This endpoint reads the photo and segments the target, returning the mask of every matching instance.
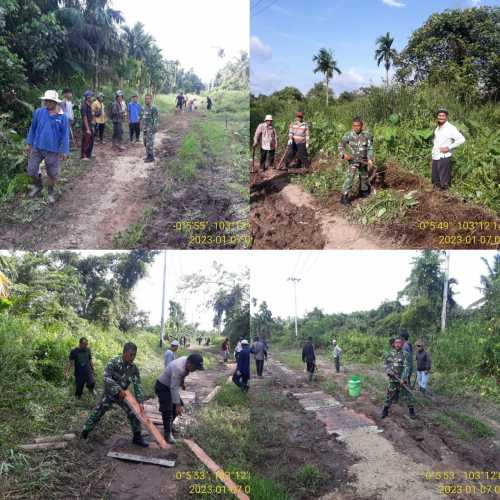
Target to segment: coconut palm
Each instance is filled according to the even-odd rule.
[[[389,86],[389,71],[397,56],[397,52],[392,46],[394,40],[391,36],[389,32],[384,35],[382,35],[377,38],[376,42],[378,46],[375,52],[375,59],[379,67],[383,60],[386,73],[386,85]]]
[[[340,76],[341,72],[337,65],[337,61],[334,59],[332,49],[321,48],[318,54],[313,56],[313,60],[316,64],[316,68],[314,69],[314,73],[320,72],[324,74],[326,82],[326,101],[327,107],[329,102],[329,81],[333,78],[334,72],[337,72]]]

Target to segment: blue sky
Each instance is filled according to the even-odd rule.
[[[400,51],[406,44],[412,32],[423,24],[431,14],[454,8],[464,8],[481,5],[500,5],[499,0],[310,0],[251,0],[252,11],[251,24],[251,85],[253,94],[268,94],[287,85],[294,86],[305,92],[324,77],[320,74],[314,74],[312,57],[322,47],[332,48],[342,75],[334,75],[333,88],[336,95],[345,90],[352,90],[372,83],[378,85],[385,74],[383,64],[379,69],[374,59],[375,41],[377,37],[389,31],[395,39],[395,48]]]

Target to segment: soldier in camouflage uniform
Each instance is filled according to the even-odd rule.
[[[386,356],[384,361],[385,371],[389,378],[386,394],[384,401],[384,405],[381,418],[387,417],[389,413],[389,408],[394,401],[400,398],[406,401],[409,411],[410,418],[415,418],[414,401],[413,395],[405,384],[408,378],[411,360],[408,353],[402,350],[403,340],[399,338],[394,340],[393,348],[390,353]]]
[[[159,114],[158,109],[154,106],[152,106],[152,95],[145,95],[145,106],[142,112],[144,147],[145,145],[147,155],[144,161],[148,163],[150,162],[154,162],[154,136],[158,129],[159,119]]]
[[[370,193],[369,174],[368,170],[373,168],[373,143],[371,134],[363,130],[363,123],[361,118],[357,117],[352,120],[352,130],[344,135],[339,144],[339,150],[340,158],[348,161],[348,169],[347,176],[342,189],[342,196],[341,203],[345,205],[349,205],[351,200],[350,196],[353,185],[354,176],[357,171],[359,176],[361,192],[361,197],[367,197]],[[347,147],[349,152],[345,151]]]
[[[97,424],[104,414],[115,404],[119,405],[126,413],[132,429],[133,435],[133,443],[140,446],[146,447],[150,446],[142,439],[140,422],[129,407],[123,400],[125,395],[125,391],[131,383],[133,385],[135,396],[139,403],[142,412],[144,412],[143,404],[144,400],[144,396],[141,384],[139,370],[135,364],[133,363],[137,352],[137,346],[130,342],[124,345],[123,355],[112,358],[108,363],[104,372],[104,392],[98,404],[90,414],[85,424],[81,435],[82,439],[86,439],[91,431]]]

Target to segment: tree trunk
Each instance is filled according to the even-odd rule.
[[[326,104],[328,108],[329,100],[329,80],[327,76],[326,81]]]

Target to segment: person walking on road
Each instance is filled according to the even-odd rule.
[[[267,360],[267,347],[264,341],[262,341],[259,337],[255,337],[254,342],[251,348],[251,352],[253,353],[255,357],[256,369],[258,378],[263,376],[264,361]]]
[[[133,444],[143,447],[148,447],[149,445],[143,438],[141,434],[141,425],[138,419],[124,400],[126,394],[125,391],[132,383],[135,396],[140,406],[140,412],[144,415],[144,393],[141,383],[139,369],[134,363],[137,352],[137,347],[134,343],[128,342],[124,345],[122,355],[111,359],[106,366],[104,373],[104,392],[96,407],[91,412],[85,424],[81,434],[81,439],[86,439],[105,413],[115,404],[121,407],[127,415],[133,434]]]
[[[88,340],[83,336],[79,341],[79,346],[71,350],[69,356],[69,361],[64,373],[65,377],[67,379],[71,365],[73,363],[75,380],[75,397],[80,399],[83,393],[85,384],[93,396],[96,396],[95,387],[95,379],[94,374],[95,370],[90,349],[88,347]]]
[[[242,343],[243,337],[239,337],[238,341],[235,347],[234,354],[234,355],[236,362],[238,361],[238,357],[240,352],[241,352],[242,347]]]
[[[288,146],[285,163],[287,169],[296,157],[300,160],[302,167],[309,168],[310,160],[308,151],[309,149],[310,133],[308,124],[304,120],[304,113],[301,111],[297,111],[295,117],[295,121],[290,124],[288,138]]]
[[[333,352],[333,356],[335,364],[336,373],[340,373],[340,360],[342,352],[342,350],[337,344],[337,342],[334,338],[332,342]]]
[[[132,94],[132,99],[129,103],[127,108],[128,112],[129,128],[130,142],[132,143],[134,140],[135,135],[135,143],[138,143],[140,135],[142,114],[143,111],[141,106],[138,101],[138,97],[137,93]]]
[[[182,109],[184,105],[185,97],[181,91],[176,97],[176,110],[182,111]]]
[[[269,168],[274,168],[275,158],[275,153],[278,144],[276,128],[273,125],[273,119],[272,115],[266,115],[263,123],[259,124],[256,129],[254,136],[253,146],[254,152],[258,145],[260,148],[260,168],[263,172]]]
[[[51,204],[55,203],[54,187],[59,175],[59,157],[61,156],[63,160],[67,159],[69,154],[69,127],[68,118],[58,106],[61,102],[56,91],[48,90],[41,99],[44,105],[34,111],[31,124],[26,141],[26,150],[29,156],[27,171],[32,180],[34,185],[28,196],[33,198],[41,193],[43,189],[42,175],[40,171],[40,164],[44,161],[47,174],[48,196],[48,202]]]
[[[416,344],[416,354],[417,376],[417,382],[421,393],[426,394],[429,372],[431,369],[431,358],[429,353],[425,351],[424,345],[422,341],[418,341]]]
[[[222,351],[223,359],[224,363],[227,363],[229,356],[229,348],[230,350],[229,344],[229,340],[227,337],[222,343],[221,349]]]
[[[434,132],[434,138],[432,152],[432,184],[437,188],[443,190],[448,190],[451,185],[452,179],[452,151],[461,145],[465,143],[465,139],[458,129],[448,121],[448,111],[444,108],[440,108],[437,112],[437,126]]]
[[[82,121],[82,133],[81,156],[81,160],[90,161],[92,154],[94,142],[93,129],[93,120],[92,103],[93,91],[88,90],[83,94],[84,100],[80,109]]]
[[[164,367],[167,368],[168,364],[173,361],[174,361],[175,357],[175,353],[178,349],[179,345],[179,343],[177,340],[173,340],[169,349],[166,350],[164,356]]]
[[[407,381],[409,376],[411,359],[409,354],[402,349],[404,341],[400,338],[394,341],[394,347],[389,355],[385,359],[385,372],[389,379],[387,387],[383,410],[381,416],[382,419],[388,417],[391,404],[400,398],[407,403],[409,414],[412,419],[416,417],[414,407],[414,398],[408,386]]]
[[[111,119],[113,126],[113,138],[112,136],[113,149],[121,151],[125,149],[122,144],[123,140],[123,123],[126,117],[127,110],[123,96],[123,92],[120,90],[118,90],[115,95],[115,100],[112,106],[111,111]]]
[[[309,337],[303,347],[302,354],[302,360],[306,365],[306,369],[309,375],[309,382],[313,381],[313,377],[315,370],[315,364],[316,366],[315,360],[316,360],[315,356],[315,352],[312,337]]]
[[[96,98],[92,104],[92,111],[94,118],[95,127],[94,132],[94,141],[98,138],[100,143],[103,144],[104,142],[104,133],[107,119],[105,107],[103,101],[104,97],[104,93],[99,93]]]
[[[373,140],[371,134],[363,129],[363,120],[359,117],[355,117],[352,121],[352,130],[343,136],[338,146],[340,159],[348,161],[347,174],[342,189],[342,194],[341,203],[348,206],[351,202],[351,194],[356,173],[359,177],[360,189],[360,194],[363,198],[369,196],[371,190],[369,180],[369,171],[373,169]]]
[[[157,107],[152,105],[152,96],[148,94],[145,97],[145,106],[142,113],[144,128],[143,134],[144,146],[146,150],[146,157],[144,160],[146,163],[155,162],[154,151],[154,146],[155,134],[157,133],[159,124],[159,113]]]
[[[174,445],[176,441],[173,436],[172,431],[173,422],[177,416],[181,416],[183,412],[183,403],[180,394],[181,388],[185,390],[185,378],[192,372],[199,370],[204,370],[203,362],[203,358],[199,353],[194,353],[187,356],[182,356],[169,363],[157,380],[155,386],[155,391],[159,400],[159,409],[162,415],[164,430],[164,435],[167,442]]]
[[[72,100],[73,96],[71,89],[65,88],[63,91],[63,99],[60,105],[61,109],[67,117],[70,133],[70,140],[73,140],[73,127],[75,118],[74,115],[74,105]]]
[[[250,378],[250,349],[248,341],[244,338],[241,342],[242,349],[239,354],[236,369],[233,375],[233,381],[243,392],[247,392],[249,388],[248,382]]]

